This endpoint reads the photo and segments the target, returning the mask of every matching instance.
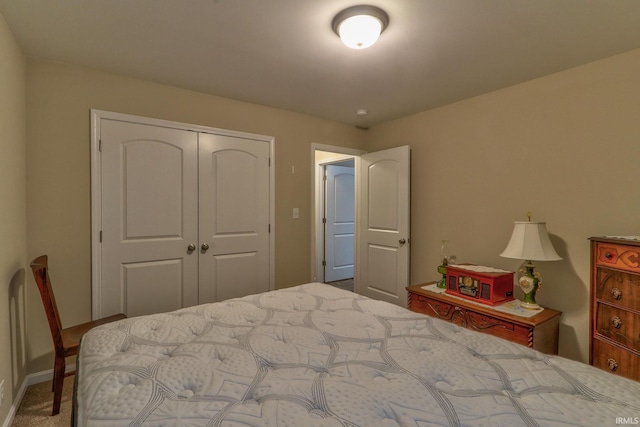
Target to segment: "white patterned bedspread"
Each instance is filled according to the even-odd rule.
[[[410,426],[614,426],[640,418],[640,384],[570,360],[548,356],[513,343],[322,284],[310,284],[181,310],[170,313],[131,318],[93,329],[83,338],[77,366],[76,426],[214,426],[289,427],[342,426],[383,427]]]

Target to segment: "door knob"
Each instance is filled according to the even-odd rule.
[[[400,245],[404,245],[406,242],[407,241],[403,238],[399,240]]]
[[[203,243],[201,246],[201,250],[204,252],[205,252],[209,249],[209,245],[207,243]]]
[[[188,252],[193,252],[196,248],[197,247],[193,244],[189,244],[187,248]]]

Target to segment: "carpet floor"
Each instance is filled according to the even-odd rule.
[[[350,279],[341,280],[339,281],[327,282],[327,284],[331,285],[344,290],[354,291],[354,279],[352,278]]]
[[[60,413],[55,416],[51,416],[53,400],[52,382],[50,381],[32,385],[27,388],[12,424],[13,427],[30,427],[34,426],[43,427],[69,427],[71,424],[72,400],[73,392],[74,376],[65,377]]]

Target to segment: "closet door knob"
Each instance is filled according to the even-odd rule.
[[[195,244],[189,244],[187,248],[188,252],[193,252],[196,248]]]
[[[201,246],[201,250],[204,252],[205,252],[209,249],[209,245],[207,243],[203,243]]]
[[[618,368],[618,364],[616,360],[612,358],[610,358],[607,360],[607,364],[609,368],[612,372],[616,371]]]

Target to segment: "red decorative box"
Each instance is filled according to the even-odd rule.
[[[463,264],[461,265],[451,265],[446,267],[446,293],[490,305],[498,305],[514,299],[513,293],[514,277],[514,273],[489,267],[478,266],[470,264]]]

